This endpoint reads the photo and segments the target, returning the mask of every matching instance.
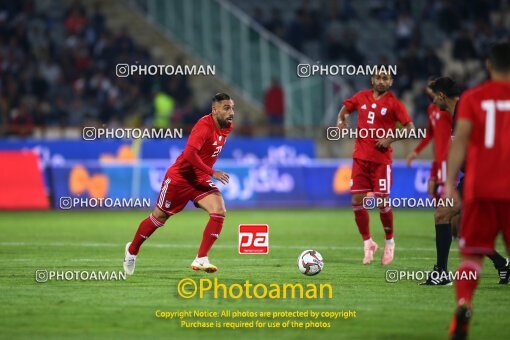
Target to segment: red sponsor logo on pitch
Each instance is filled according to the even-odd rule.
[[[239,254],[268,254],[269,250],[269,226],[265,224],[240,224],[239,227]]]

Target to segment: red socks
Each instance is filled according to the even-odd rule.
[[[481,269],[479,264],[473,261],[463,260],[459,266],[457,271],[458,278],[455,282],[455,286],[457,302],[458,305],[462,305],[466,304],[470,307],[474,292],[477,286],[479,280],[480,270]],[[474,275],[475,279],[472,279]]]
[[[204,230],[203,234],[203,238],[198,252],[197,257],[206,257],[209,251],[221,232],[225,216],[220,214],[210,214],[210,218]]]
[[[359,231],[364,241],[370,239],[369,219],[369,215],[366,209],[361,205],[352,205],[353,209],[357,226]],[[383,226],[384,231],[386,240],[389,240],[393,238],[393,215],[391,207],[385,207],[379,209],[381,222]]]
[[[388,206],[379,209],[380,213],[380,218],[385,234],[385,240],[389,240],[393,238],[393,214],[391,209],[392,208]]]
[[[205,228],[202,241],[198,253],[198,257],[205,257],[220,234],[223,226],[224,216],[220,214],[210,214],[210,218]],[[131,255],[137,255],[142,244],[147,238],[149,238],[156,229],[164,225],[164,222],[159,220],[151,214],[141,222],[130,246],[128,250]]]
[[[137,255],[140,247],[145,240],[150,237],[155,230],[160,227],[165,223],[157,219],[154,215],[151,214],[141,222],[136,232],[132,242],[128,250],[131,255]]]
[[[369,215],[366,209],[361,205],[353,205],[353,209],[355,217],[355,220],[359,231],[362,236],[363,240],[367,240],[370,239],[369,220]]]

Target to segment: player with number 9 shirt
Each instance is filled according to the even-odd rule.
[[[196,123],[191,132],[184,150],[174,163],[166,172],[156,206],[150,215],[141,222],[132,241],[127,243],[125,248],[124,269],[129,276],[134,273],[136,258],[142,244],[157,228],[162,227],[169,217],[181,211],[190,200],[195,206],[203,209],[209,214],[210,218],[205,228],[197,256],[190,266],[196,271],[203,270],[210,273],[214,272],[218,269],[208,261],[208,253],[221,231],[226,212],[225,206],[222,195],[211,179],[211,177],[225,184],[229,182],[229,174],[212,169],[226,141],[227,137],[233,128],[234,102],[227,93],[217,93],[212,100],[212,112],[204,116]]]
[[[358,129],[375,129],[379,131],[383,131],[387,134],[387,138],[363,138],[357,137],[354,148],[351,181],[352,204],[356,223],[364,242],[364,255],[363,264],[370,264],[379,246],[372,239],[370,234],[368,213],[363,205],[363,201],[368,192],[373,192],[376,197],[387,197],[390,193],[392,178],[391,170],[392,156],[391,144],[398,139],[390,137],[388,132],[394,130],[398,121],[408,130],[414,130],[414,125],[404,106],[389,89],[393,82],[392,76],[381,69],[371,76],[372,89],[361,91],[343,102],[343,106],[339,112],[337,125],[339,129],[347,128],[347,116],[354,111],[358,111]],[[379,206],[380,216],[385,234],[385,245],[381,260],[382,265],[389,265],[393,260],[395,245],[393,238],[393,214],[390,206]]]

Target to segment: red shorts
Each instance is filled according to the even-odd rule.
[[[376,195],[381,196],[385,196],[389,195],[392,181],[392,176],[391,165],[378,163],[354,158],[353,162],[351,178],[351,193],[354,194],[359,193],[372,192]]]
[[[190,200],[197,206],[197,202],[208,195],[219,191],[218,189],[212,180],[207,180],[195,185],[178,184],[172,183],[172,178],[165,176],[158,198],[157,207],[166,213],[172,215],[181,211]]]
[[[459,243],[461,254],[466,255],[471,255],[476,254],[483,255],[494,253],[495,240],[499,232],[502,232],[507,250],[510,251],[510,201],[492,201],[484,200],[482,201],[473,201],[464,203],[462,214],[461,229],[461,235]]]

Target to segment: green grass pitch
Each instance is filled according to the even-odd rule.
[[[0,338],[172,338],[260,338],[272,336],[276,339],[298,338],[359,339],[446,339],[449,322],[454,308],[454,287],[419,287],[417,281],[404,281],[392,284],[385,282],[385,271],[389,269],[410,270],[430,270],[435,261],[433,211],[395,210],[396,259],[388,268],[380,265],[380,249],[374,264],[362,266],[362,243],[356,228],[351,210],[258,210],[229,212],[220,238],[209,255],[220,270],[214,274],[194,273],[189,267],[198,247],[208,215],[198,210],[187,210],[173,217],[144,244],[137,262],[136,274],[125,281],[54,281],[36,284],[34,275],[36,269],[59,270],[121,270],[125,242],[130,240],[140,220],[147,216],[146,212],[99,211],[81,212],[0,212]],[[357,318],[331,321],[331,328],[323,329],[183,329],[178,320],[159,319],[154,316],[157,309],[168,311],[193,310],[289,311],[312,309],[318,311],[357,310]],[[246,279],[253,283],[330,283],[333,287],[333,299],[311,300],[301,299],[269,300],[195,298],[187,300],[177,296],[177,282],[184,277],[216,277],[224,284],[243,283]],[[471,339],[504,338],[508,328],[509,287],[497,285],[497,273],[487,261],[481,283],[475,297],[475,308],[471,328]],[[238,255],[237,250],[237,232],[239,223],[266,223],[270,225],[270,253],[266,255]],[[326,261],[324,271],[315,277],[307,277],[297,272],[296,256],[308,247],[321,251]],[[383,233],[377,212],[370,212],[373,239],[383,246]],[[455,269],[459,260],[455,242],[450,257],[450,269]]]

